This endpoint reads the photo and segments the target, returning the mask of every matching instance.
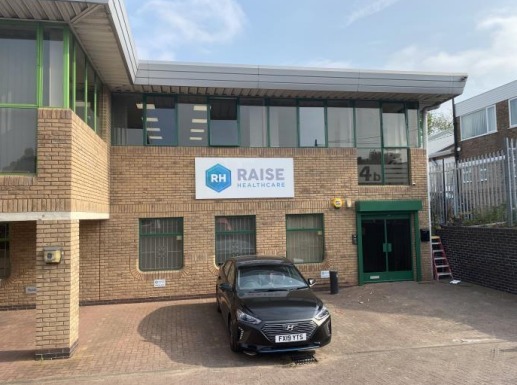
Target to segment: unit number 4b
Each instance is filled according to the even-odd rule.
[[[364,166],[360,168],[359,175],[359,181],[364,183],[365,182],[380,182],[381,180],[381,176],[380,165],[378,166]]]

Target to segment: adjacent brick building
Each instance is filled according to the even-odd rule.
[[[142,62],[136,58],[122,0],[66,1],[24,0],[21,8],[16,0],[5,0],[0,8],[0,118],[0,309],[36,307],[36,355],[43,358],[70,357],[78,343],[78,304],[203,296],[212,295],[219,263],[234,254],[261,254],[286,255],[309,277],[319,277],[329,270],[338,271],[341,286],[372,282],[431,279],[430,247],[428,241],[427,159],[423,124],[427,110],[462,93],[467,76],[463,74],[430,74],[401,72]],[[50,263],[55,249],[61,256],[61,263]]]

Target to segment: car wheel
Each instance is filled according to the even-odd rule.
[[[236,325],[233,324],[229,318],[228,324],[229,338],[230,349],[234,352],[239,352],[242,350],[241,349],[238,343],[238,331]]]

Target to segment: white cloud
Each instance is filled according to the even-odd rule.
[[[367,17],[379,12],[401,0],[377,0],[373,2],[368,2],[365,6],[363,1],[360,3],[364,5],[361,8],[357,9],[350,14],[347,19],[346,25],[348,26],[360,19]]]
[[[441,51],[437,52],[414,45],[409,46],[393,54],[387,66],[388,69],[456,72],[468,73],[469,77],[464,93],[459,99],[467,98],[517,79],[517,46],[515,38],[517,34],[517,14],[504,16],[489,16],[479,22],[476,27],[478,34],[488,37],[488,43],[484,46],[452,52]]]
[[[141,58],[156,60],[175,60],[175,50],[182,46],[193,46],[200,50],[206,49],[203,45],[209,45],[223,44],[231,41],[243,31],[246,18],[242,9],[235,0],[151,0],[142,2],[136,13],[138,19],[135,23],[141,37],[137,41],[138,51]]]

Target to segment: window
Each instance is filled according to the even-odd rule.
[[[484,109],[465,115],[461,117],[461,139],[463,140],[487,134],[496,131],[496,115],[495,106],[491,106]]]
[[[269,116],[269,125],[270,147],[298,147],[297,120],[297,115],[296,100],[288,99],[270,99]]]
[[[358,178],[359,184],[368,185],[409,185],[409,154],[408,131],[408,120],[405,113],[412,104],[394,103],[358,102],[356,106],[356,122]],[[415,121],[417,114],[412,114],[412,125],[418,125]],[[418,128],[416,137],[411,140],[418,142]]]
[[[64,48],[63,37],[64,32],[62,28],[45,27],[43,34],[43,105],[61,107],[64,105],[63,86],[64,79],[63,78],[64,70],[63,66],[64,62],[63,57]]]
[[[516,127],[517,127],[517,98],[514,98],[509,100],[509,116],[510,126],[511,128]]]
[[[112,94],[112,120],[111,124],[112,128],[112,145],[126,145],[130,146],[135,145],[143,145],[143,100],[141,94]]]
[[[327,101],[327,116],[328,138],[328,147],[354,147],[354,110],[350,101]]]
[[[210,146],[239,146],[239,138],[237,116],[237,99],[210,99]]]
[[[299,116],[300,138],[300,147],[326,147],[325,122],[325,112],[324,103],[321,101],[299,101]]]
[[[0,279],[5,279],[9,277],[10,273],[10,266],[9,245],[9,228],[8,224],[4,223],[0,223]]]
[[[219,216],[215,218],[215,252],[216,264],[222,264],[230,257],[240,255],[252,255],[256,253],[256,237],[255,216]]]
[[[0,108],[0,173],[25,174],[36,174],[36,143],[37,109],[33,108],[26,109],[20,108]]]
[[[243,147],[268,147],[267,122],[267,110],[264,104],[264,99],[258,98],[241,98],[239,101],[239,112],[240,134],[240,145]]]
[[[22,104],[37,105],[37,76],[37,31],[35,26],[19,26],[8,24],[0,25],[0,104]]]
[[[287,258],[296,263],[318,263],[323,261],[324,251],[323,215],[319,214],[296,214],[296,215],[286,215],[286,231],[287,229],[286,240]]]
[[[208,107],[206,97],[188,96],[180,96],[178,99],[178,121],[179,133],[178,146],[208,146],[208,137],[207,133],[208,129]]]
[[[149,96],[145,98],[145,108],[146,144],[151,145],[177,145],[177,140],[176,115],[175,100],[173,96]]]
[[[139,267],[141,271],[176,270],[183,268],[183,222],[182,218],[159,218],[157,219],[140,219],[140,238]]]

